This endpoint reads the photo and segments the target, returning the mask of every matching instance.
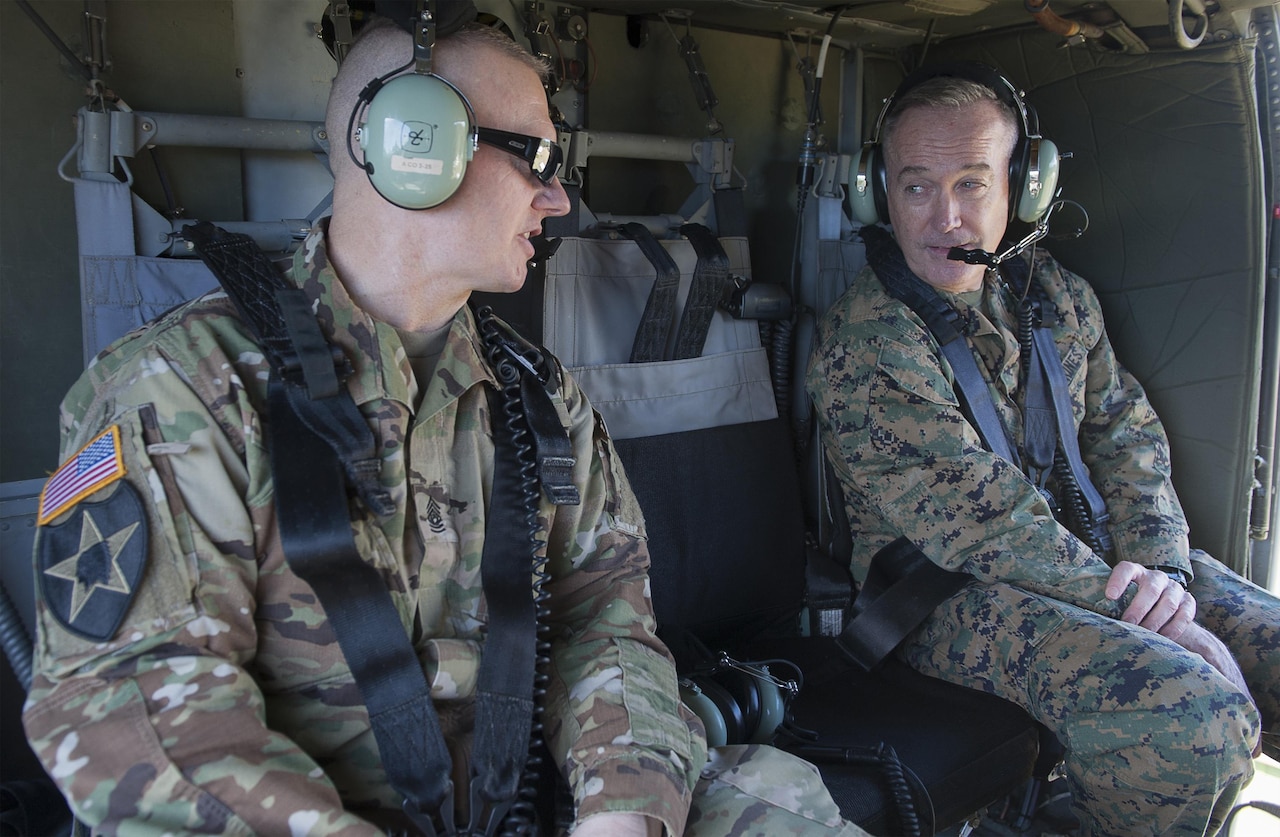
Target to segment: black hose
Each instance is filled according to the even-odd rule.
[[[792,337],[795,325],[793,320],[780,320],[773,323],[770,338],[770,371],[779,418],[785,419],[789,415],[791,386],[791,366],[793,343]]]
[[[0,584],[0,644],[19,683],[25,692],[29,690],[33,674],[33,644],[19,613],[1,581]]]

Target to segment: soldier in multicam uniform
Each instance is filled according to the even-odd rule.
[[[1080,447],[1109,513],[1114,555],[1098,555],[1055,519],[1047,501],[1017,467],[987,450],[960,408],[953,371],[920,316],[887,292],[871,267],[862,271],[823,321],[805,384],[818,412],[824,444],[842,485],[856,545],[851,571],[861,581],[875,552],[904,535],[938,565],[971,574],[976,581],[943,602],[896,651],[914,669],[1016,702],[1056,734],[1065,748],[1065,769],[1082,835],[1211,834],[1251,769],[1262,718],[1264,749],[1274,754],[1280,714],[1280,601],[1188,545],[1186,521],[1170,481],[1168,445],[1161,425],[1136,380],[1117,363],[1105,333],[1099,301],[1087,284],[1040,251],[1029,261],[1033,278],[1044,290],[1057,323],[1051,331],[1066,370]],[[951,247],[997,252],[1010,216],[1010,157],[1021,128],[1016,113],[989,88],[970,79],[947,76],[927,80],[895,97],[882,131],[889,217],[907,266],[958,312],[1007,434],[1021,447],[1023,399],[1015,316],[1019,301],[993,269],[947,258]],[[1189,578],[1188,593],[1169,572]]]
[[[398,795],[388,784],[366,711],[326,615],[283,556],[264,429],[268,365],[225,293],[211,293],[125,337],[96,359],[62,404],[62,449],[73,465],[58,470],[43,503],[36,551],[41,590],[37,670],[23,718],[32,745],[82,821],[100,833],[373,834],[406,828]],[[524,159],[481,145],[457,193],[438,208],[416,213],[386,203],[342,149],[357,92],[368,80],[402,65],[412,46],[405,31],[372,25],[340,68],[327,113],[336,186],[333,216],[296,253],[289,276],[307,294],[326,337],[346,354],[357,372],[346,385],[376,434],[382,484],[396,499],[396,513],[381,518],[354,506],[351,527],[361,556],[380,570],[426,674],[449,747],[460,798],[465,793],[475,687],[486,617],[479,576],[494,455],[486,393],[496,386],[466,301],[472,290],[509,291],[520,287],[543,218],[566,213],[569,201],[556,178],[541,183]],[[560,372],[555,408],[572,441],[579,506],[541,506],[540,526],[549,552],[553,665],[544,709],[549,745],[574,794],[574,835],[862,834],[843,820],[812,765],[769,747],[730,747],[708,754],[700,722],[679,701],[674,663],[654,634],[644,522],[604,426],[572,379]],[[468,95],[479,124],[539,137],[554,137],[537,62],[492,30],[467,28],[437,43],[434,68]]]

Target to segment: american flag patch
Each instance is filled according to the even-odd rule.
[[[113,425],[82,448],[78,453],[58,468],[45,485],[41,493],[38,511],[37,525],[44,525],[85,497],[124,476],[126,471],[121,453],[119,425]]]

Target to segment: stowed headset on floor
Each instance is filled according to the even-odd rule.
[[[782,659],[751,662],[739,661],[722,652],[711,665],[682,676],[679,683],[681,699],[704,722],[709,747],[739,744],[768,744],[785,721],[789,704],[799,691],[803,673],[792,663]],[[770,666],[787,666],[794,672],[795,678],[785,680],[773,675]]]

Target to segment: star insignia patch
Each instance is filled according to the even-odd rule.
[[[91,640],[106,641],[113,637],[134,598],[146,562],[148,533],[144,509],[133,486],[121,480],[109,498],[98,502],[81,502],[62,523],[40,527],[37,555],[37,573],[40,592],[51,613],[69,631]]]

